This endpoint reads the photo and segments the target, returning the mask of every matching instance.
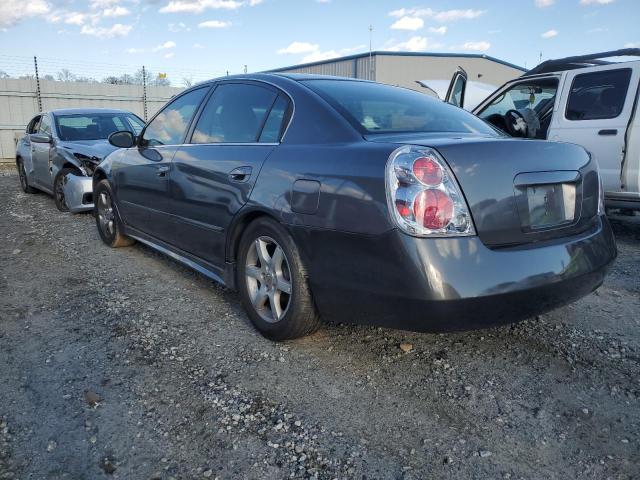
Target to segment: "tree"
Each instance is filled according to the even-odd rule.
[[[152,73],[148,70],[143,70],[141,67],[133,76],[134,80],[134,84],[141,85],[143,84],[143,79],[146,79],[146,84],[149,85],[153,82],[154,77]]]
[[[0,70],[0,79],[3,79],[10,78],[10,75],[8,74],[4,71]]]
[[[61,70],[57,73],[57,77],[58,81],[69,82],[76,81],[76,76],[69,70],[65,68]]]
[[[185,88],[189,88],[193,86],[194,84],[194,82],[192,78],[183,77],[183,84]]]

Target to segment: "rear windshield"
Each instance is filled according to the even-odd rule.
[[[58,134],[61,140],[66,141],[96,140],[105,139],[112,133],[125,130],[138,135],[144,126],[144,122],[134,115],[125,113],[98,113],[94,114],[84,114],[56,115],[55,120]]]
[[[458,133],[471,133],[496,136],[496,132],[489,126],[469,112],[418,92],[407,89],[376,83],[336,80],[307,80],[302,82],[321,96],[337,110],[357,129],[364,134],[387,133],[441,132]]]

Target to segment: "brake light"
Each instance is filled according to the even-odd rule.
[[[389,208],[396,223],[403,231],[411,235],[424,237],[433,236],[455,236],[476,235],[470,213],[460,189],[453,174],[442,157],[434,150],[427,147],[405,146],[393,152],[389,159],[386,171],[387,193]]]
[[[412,169],[415,177],[423,184],[431,186],[436,186],[442,183],[443,177],[444,175],[442,169],[438,164],[437,161],[430,157],[420,157],[414,161]]]

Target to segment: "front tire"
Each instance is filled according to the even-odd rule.
[[[135,240],[123,234],[123,225],[116,209],[112,190],[109,183],[106,179],[101,181],[94,187],[95,216],[97,228],[100,236],[104,243],[113,248],[128,246],[134,244]]]
[[[22,159],[20,158],[17,162],[17,166],[21,187],[24,193],[32,194],[36,193],[36,189],[28,185],[28,179],[25,167]]]
[[[307,280],[307,274],[294,241],[284,228],[273,220],[264,217],[255,221],[248,226],[240,242],[238,258],[237,282],[243,306],[255,327],[267,338],[278,341],[296,338],[310,334],[319,328],[321,323],[314,304]]]
[[[60,212],[68,212],[69,210],[68,205],[67,207],[64,191],[64,181],[67,174],[74,174],[78,171],[72,168],[65,167],[60,170],[57,174],[54,180],[53,188],[55,204],[57,208]]]

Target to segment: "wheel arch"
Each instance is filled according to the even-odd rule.
[[[266,217],[280,223],[279,219],[271,212],[265,209],[253,207],[255,208],[248,208],[239,212],[233,220],[227,234],[225,253],[225,262],[234,263],[237,258],[239,244],[243,234],[248,226],[253,222],[259,218]]]

